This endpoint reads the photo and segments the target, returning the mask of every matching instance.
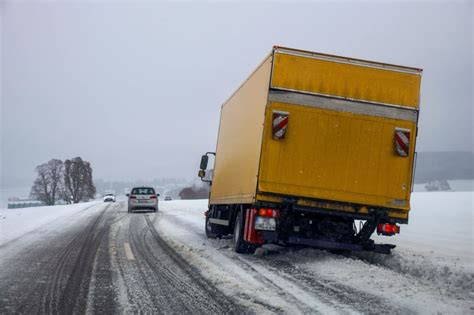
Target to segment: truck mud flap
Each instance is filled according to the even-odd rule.
[[[373,252],[383,254],[390,254],[392,249],[396,247],[396,245],[388,244],[374,244]]]

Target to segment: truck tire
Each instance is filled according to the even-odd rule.
[[[209,220],[209,215],[206,215],[205,225],[205,229],[206,235],[208,238],[212,238],[214,239],[219,238],[219,234],[214,230],[216,230],[214,226]]]
[[[234,247],[234,251],[238,253],[253,253],[255,250],[257,246],[250,244],[243,239],[244,229],[245,223],[244,216],[244,212],[243,210],[239,210],[236,216],[234,227],[233,239]]]
[[[225,235],[229,235],[228,228],[220,225],[212,224],[209,220],[209,216],[206,216],[205,224],[205,228],[206,236],[209,238],[214,238],[212,239],[220,238]]]

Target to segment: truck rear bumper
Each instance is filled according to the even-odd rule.
[[[312,239],[296,237],[291,236],[288,241],[290,244],[294,244],[311,246],[320,248],[331,249],[335,249],[355,251],[362,251],[363,249],[362,245],[328,241],[326,240]]]
[[[389,219],[395,223],[408,224],[409,210],[378,207],[368,205],[339,202],[332,201],[314,200],[303,197],[294,197],[292,208],[297,211],[317,213],[333,216],[348,217],[358,220],[366,220],[372,218],[374,213],[372,209],[376,209],[378,213]],[[257,196],[257,203],[261,203],[262,205],[277,208],[284,207],[287,202],[284,197],[280,195],[260,192]]]
[[[389,244],[377,244],[370,242],[364,245],[339,242],[317,239],[303,238],[294,236],[290,236],[287,242],[288,244],[297,245],[302,245],[324,249],[342,250],[353,251],[366,251],[378,253],[383,254],[391,254],[391,249],[395,248],[395,245]],[[262,231],[261,234],[263,239],[267,242],[275,243],[279,241],[278,232]]]

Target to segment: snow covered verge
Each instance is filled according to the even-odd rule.
[[[473,220],[473,192],[421,192],[412,194],[412,208],[409,225],[401,225],[401,234],[394,237],[375,237],[377,242],[397,244],[396,248],[391,256],[369,253],[359,253],[348,257],[336,255],[320,250],[308,248],[289,248],[267,245],[255,255],[238,255],[231,250],[231,239],[213,240],[207,239],[204,234],[204,212],[207,207],[207,200],[191,201],[174,201],[161,203],[161,213],[156,224],[157,230],[182,256],[198,268],[223,291],[239,300],[243,304],[257,312],[264,311],[307,313],[317,309],[325,313],[355,312],[374,313],[378,310],[393,313],[468,313],[474,311],[474,260],[472,224]]]
[[[383,237],[375,237],[376,241],[397,244],[392,256],[362,254],[360,256],[372,262],[389,268],[399,272],[404,273],[427,280],[442,283],[447,287],[453,289],[462,289],[474,293],[474,233],[473,229],[474,219],[474,192],[423,192],[412,194],[412,210],[408,225],[402,225],[400,235],[391,238]]]
[[[59,220],[65,219],[66,221],[73,216],[98,204],[99,202],[96,201],[92,202],[82,203],[71,205],[49,206],[29,208],[7,209],[0,209],[0,247],[29,233],[38,229],[51,227],[52,223]]]
[[[454,192],[469,191],[474,191],[474,180],[470,179],[468,180],[449,180],[445,181],[448,183],[450,189],[448,191]],[[428,191],[426,185],[427,187],[427,183],[419,183],[414,185],[414,191],[417,192],[424,192]]]

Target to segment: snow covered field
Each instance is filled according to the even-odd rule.
[[[450,186],[450,191],[453,192],[474,191],[474,180],[448,180],[449,188]],[[426,183],[421,183],[423,184],[415,184],[413,190],[416,192],[423,192],[427,191],[426,187]]]
[[[50,206],[14,209],[0,209],[0,246],[19,238],[29,233],[39,229],[59,229],[58,225],[53,222],[66,221],[60,223],[64,230],[68,224],[64,224],[74,217],[81,214],[88,215],[85,211],[98,203],[99,202],[90,202],[71,205]]]

